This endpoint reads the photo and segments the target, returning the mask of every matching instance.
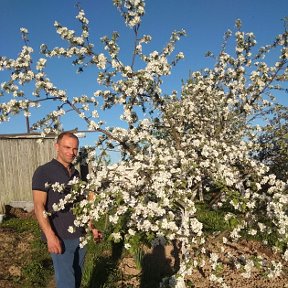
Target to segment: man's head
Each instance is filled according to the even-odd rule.
[[[63,132],[57,137],[57,141],[56,142],[55,147],[57,154],[57,160],[61,163],[66,167],[70,165],[71,163],[75,158],[78,152],[79,142],[79,140],[77,136],[71,132],[67,131],[69,132]]]

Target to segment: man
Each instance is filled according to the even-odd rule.
[[[78,153],[79,141],[78,137],[70,132],[63,132],[58,137],[55,146],[56,154],[56,158],[45,164],[37,168],[32,179],[32,185],[35,213],[40,227],[42,231],[42,238],[47,244],[48,250],[52,258],[55,274],[56,284],[57,288],[76,288],[80,287],[82,272],[86,249],[79,247],[79,239],[83,234],[83,229],[77,227],[73,233],[67,231],[69,226],[73,226],[75,217],[69,207],[57,212],[53,212],[52,205],[57,203],[69,193],[69,188],[67,184],[74,176],[79,177],[79,173],[75,168],[72,163]],[[66,185],[63,192],[54,191],[51,185],[57,182]],[[102,236],[100,231],[93,229],[94,239],[100,239]],[[45,211],[52,212],[51,216],[47,217]]]

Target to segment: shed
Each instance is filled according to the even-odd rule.
[[[43,138],[40,133],[30,133],[28,134],[4,134],[0,135],[0,204],[5,205],[9,204],[13,202],[17,207],[17,203],[23,206],[23,203],[31,204],[33,200],[31,186],[32,175],[38,166],[51,160],[55,155],[54,146],[55,136],[47,136]],[[31,207],[22,207],[28,209]]]

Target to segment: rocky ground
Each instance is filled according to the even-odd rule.
[[[288,287],[288,263],[284,262],[283,272],[277,278],[273,279],[266,277],[258,271],[254,270],[250,278],[245,278],[240,274],[243,272],[232,266],[224,255],[232,255],[236,258],[243,254],[248,258],[259,253],[268,264],[271,260],[280,261],[280,256],[274,253],[269,248],[265,247],[254,241],[243,241],[238,243],[231,243],[225,249],[220,256],[223,266],[224,282],[231,288],[245,287],[246,288],[283,288]],[[33,260],[33,255],[31,255],[31,246],[35,236],[28,232],[17,233],[12,229],[6,228],[0,226],[0,288],[16,288],[21,287],[21,278],[23,271],[23,265],[28,262]],[[121,262],[119,267],[123,275],[123,281],[119,283],[119,287],[146,287],[153,288],[158,286],[157,281],[164,275],[168,275],[177,264],[177,257],[175,257],[175,247],[167,247],[164,249],[161,247],[153,251],[147,251],[143,259],[143,269],[142,273],[137,269],[133,258],[126,257]],[[194,273],[191,279],[195,288],[209,288],[220,287],[213,283],[209,282],[209,271],[211,268],[207,265],[200,271]],[[209,243],[208,250],[221,252],[221,245],[217,238],[210,238]],[[14,217],[33,217],[33,213],[28,214],[23,211],[14,211]],[[53,279],[47,279],[47,287],[51,288],[55,287]],[[151,285],[145,285],[149,280]],[[16,282],[19,278],[19,283]]]

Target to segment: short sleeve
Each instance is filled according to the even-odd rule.
[[[47,173],[45,173],[45,170],[43,166],[39,166],[35,171],[32,178],[32,190],[38,190],[46,192],[48,192],[49,187],[45,185],[48,181],[49,183],[49,178],[47,177]]]

